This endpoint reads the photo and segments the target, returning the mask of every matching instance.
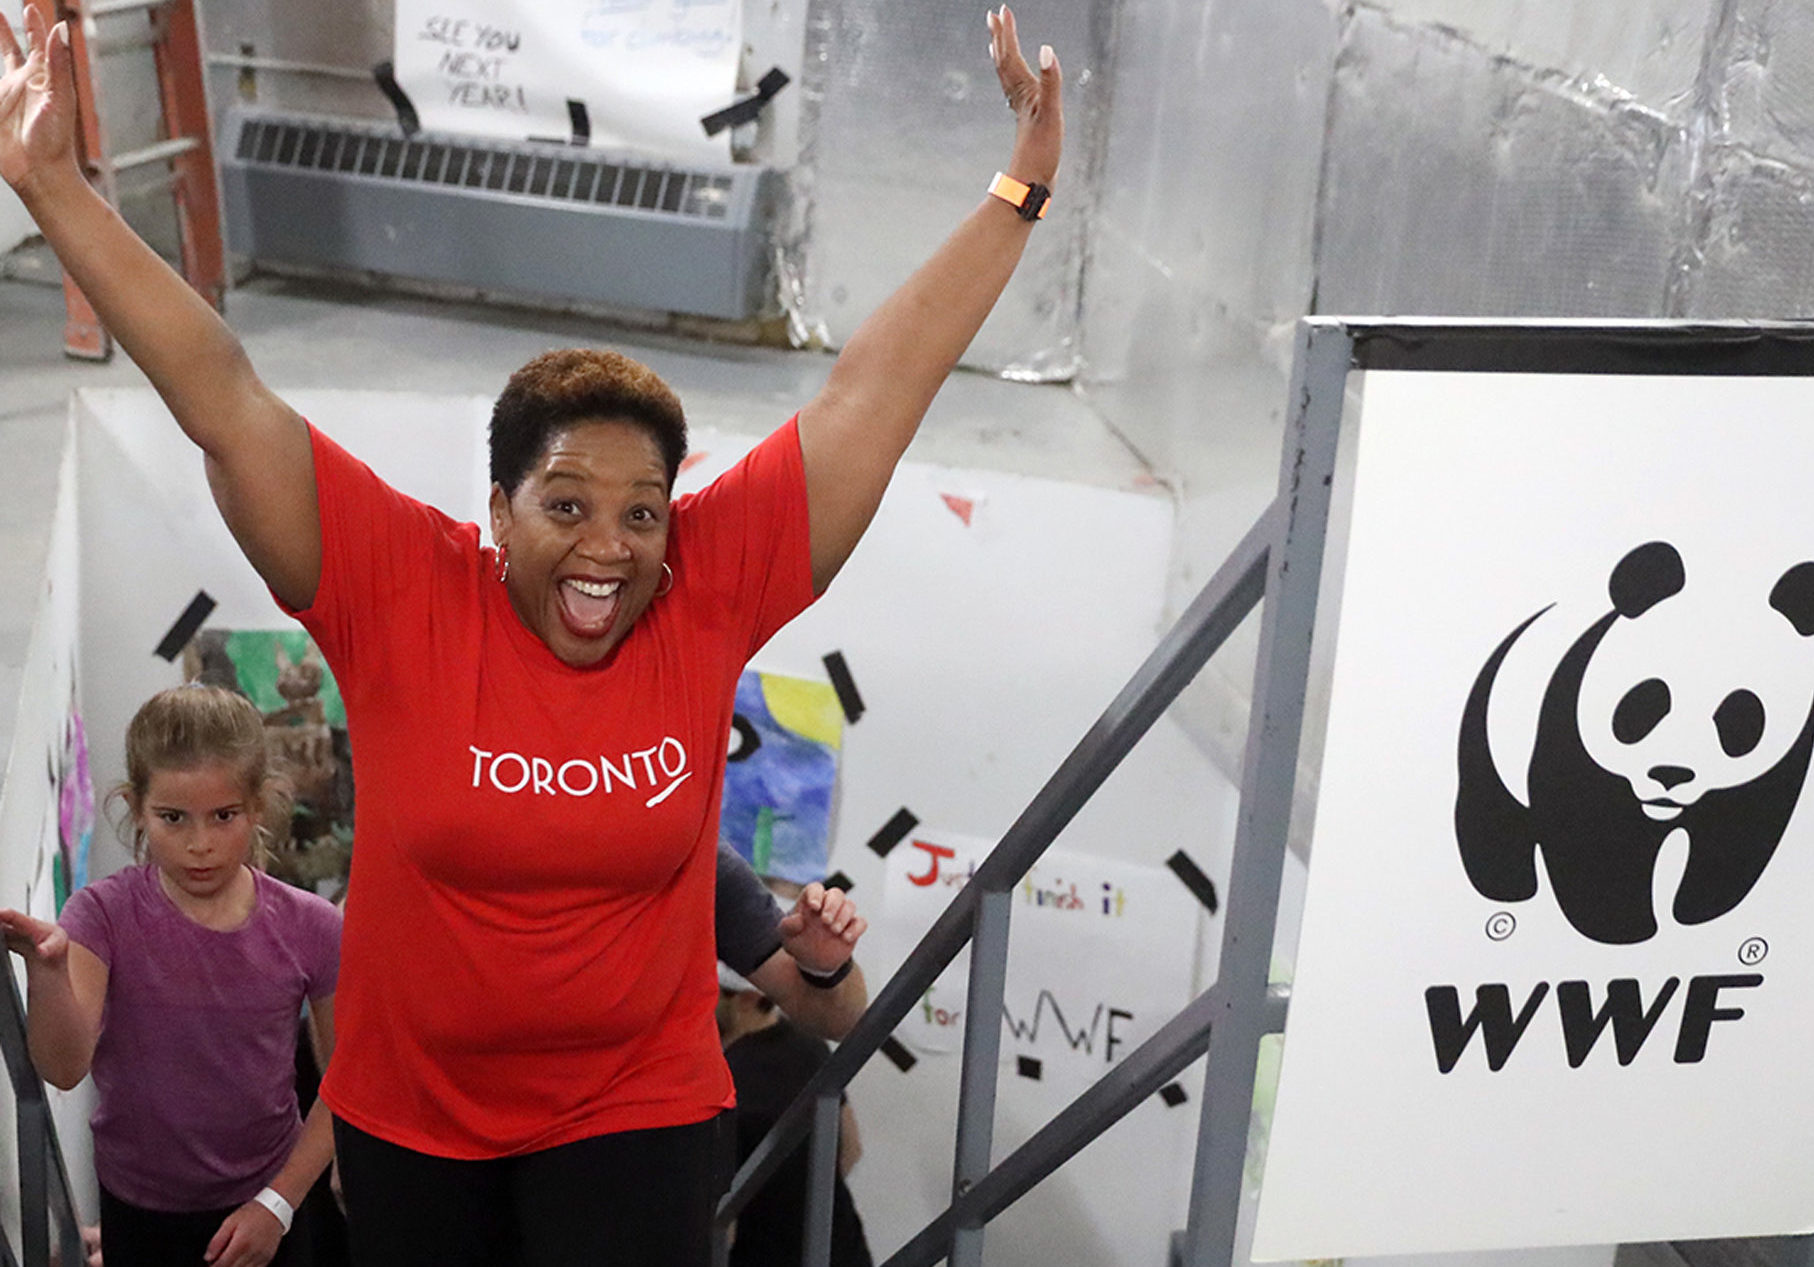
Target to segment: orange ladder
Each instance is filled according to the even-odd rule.
[[[164,165],[167,176],[126,188],[124,197],[167,191],[174,198],[182,275],[218,311],[225,293],[225,259],[219,196],[204,85],[204,61],[193,0],[24,0],[50,23],[68,20],[78,109],[80,159],[90,182],[117,210],[122,196],[119,174]],[[96,60],[110,54],[149,47],[154,56],[164,139],[134,151],[114,155],[109,148],[97,93]],[[63,276],[66,304],[65,351],[72,357],[104,361],[111,356],[112,340],[89,302],[67,273]],[[131,26],[126,19],[134,13],[144,16],[147,25],[129,38],[100,37],[99,20],[111,18],[110,28]]]

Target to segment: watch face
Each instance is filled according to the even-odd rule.
[[[1044,217],[1047,203],[1050,197],[1050,190],[1042,184],[1029,185],[1026,195],[1020,205],[1020,214],[1022,218],[1030,221]]]

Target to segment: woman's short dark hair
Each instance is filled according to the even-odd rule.
[[[495,403],[489,429],[490,477],[511,497],[557,432],[579,422],[624,421],[645,429],[661,451],[670,491],[687,448],[686,422],[679,398],[661,377],[642,363],[614,351],[574,348],[544,352],[516,371]]]

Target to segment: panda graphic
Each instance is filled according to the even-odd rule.
[[[1615,566],[1607,586],[1613,608],[1591,624],[1564,653],[1542,696],[1528,772],[1528,807],[1504,786],[1488,745],[1487,711],[1501,666],[1522,635],[1551,608],[1542,608],[1514,628],[1485,661],[1468,696],[1460,725],[1455,826],[1462,862],[1473,887],[1490,901],[1517,902],[1538,892],[1538,851],[1561,912],[1578,932],[1599,943],[1628,944],[1646,941],[1658,931],[1651,892],[1659,853],[1673,833],[1686,832],[1687,862],[1671,906],[1675,922],[1698,925],[1728,913],[1752,890],[1776,850],[1800,796],[1814,747],[1814,695],[1742,681],[1771,656],[1712,654],[1706,613],[1689,610],[1682,557],[1667,541],[1636,546]],[[1800,562],[1783,573],[1768,594],[1768,611],[1718,614],[1729,625],[1752,621],[1760,649],[1797,651],[1814,630],[1814,562]]]

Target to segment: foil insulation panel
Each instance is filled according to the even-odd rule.
[[[1814,7],[1775,0],[1732,0],[1722,29],[1707,143],[1696,188],[1697,218],[1694,235],[1686,245],[1679,315],[1691,317],[1805,317],[1814,315],[1814,262],[1807,245],[1814,233]]]
[[[1777,0],[1728,0],[1732,9],[1722,46],[1718,74],[1719,133],[1723,141],[1745,147],[1759,156],[1814,168],[1814,6]]]
[[[1263,4],[1190,0],[1127,0],[1119,13],[1115,43],[1115,96],[1089,259],[1084,308],[1086,377],[1115,421],[1143,453],[1166,464],[1191,452],[1164,431],[1201,422],[1155,406],[1167,379],[1195,374],[1230,350],[1252,345],[1251,327],[1289,323],[1306,310],[1312,289],[1312,228],[1335,34],[1324,0],[1284,0]]]
[[[1290,325],[1308,308],[1313,290],[1313,226],[1337,30],[1327,0],[1124,0],[1115,28],[1114,103],[1088,264],[1084,308],[1085,396],[1174,489],[1179,505],[1167,599],[1174,616],[1186,606],[1267,504],[1276,488]],[[1223,771],[1239,778],[1258,626],[1250,618],[1187,687],[1171,714]],[[1288,337],[1282,354],[1265,354],[1275,329]]]
[[[1523,316],[1662,316],[1678,242],[1685,233],[1694,161],[1686,130],[1614,93],[1596,94],[1498,58],[1444,29],[1406,26],[1375,10],[1357,7],[1345,23],[1332,94],[1324,180],[1320,195],[1316,310],[1324,313]]]
[[[797,281],[782,294],[796,328],[837,347],[894,291],[978,203],[992,174],[1007,165],[1015,130],[987,54],[988,36],[982,8],[955,0],[820,0],[808,25],[802,147]],[[1076,373],[1083,247],[1096,185],[1093,167],[1106,105],[1104,65],[1111,0],[1029,6],[1018,15],[1024,51],[1032,59],[1043,42],[1054,46],[1065,72],[1066,150],[1050,213],[1034,233],[1014,279],[963,360],[966,365],[1028,380],[1063,380]]]
[[[1708,158],[1704,201],[1707,209],[1703,235],[1694,253],[1695,266],[1687,275],[1681,316],[1692,318],[1798,318],[1814,316],[1814,255],[1807,246],[1814,237],[1814,170],[1765,159],[1737,147],[1722,147]]]
[[[1624,95],[1643,107],[1679,118],[1691,109],[1716,7],[1714,0],[1623,0],[1607,5],[1568,0],[1368,0],[1402,25],[1446,28],[1500,58]]]

